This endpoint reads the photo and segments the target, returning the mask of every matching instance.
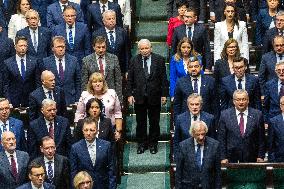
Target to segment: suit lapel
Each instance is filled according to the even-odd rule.
[[[58,144],[59,141],[58,140],[60,137],[60,135],[62,128],[60,128],[61,126],[61,122],[60,124],[57,118],[55,118],[54,121],[54,134],[55,144]]]
[[[241,137],[240,129],[238,123],[236,112],[235,108],[231,108],[231,110],[229,116],[231,118],[227,119],[232,121],[230,123],[231,127],[235,127],[231,130],[234,132],[240,137]]]
[[[55,153],[54,160],[54,172],[53,183],[55,183],[55,180],[58,178],[59,174],[59,170],[62,170],[62,168],[59,161],[60,161],[57,155]]]
[[[22,76],[21,76],[20,72],[19,68],[20,69],[18,66],[16,59],[16,58],[14,55],[13,61],[11,63],[11,68],[12,70],[11,71],[13,75],[17,78],[19,78],[19,80],[22,80]]]
[[[249,96],[250,94],[249,95],[250,92],[251,87],[252,89],[252,84],[250,76],[249,78],[247,74],[245,77],[245,88],[248,93]]]
[[[104,69],[105,73],[105,77],[106,79],[108,75],[110,70],[110,63],[111,65],[110,61],[110,57],[109,59],[107,52],[105,55],[105,71]]]
[[[254,119],[251,114],[251,110],[249,109],[248,108],[248,112],[247,121],[246,128],[245,132],[244,137],[249,136],[251,132],[253,129],[253,119]]]
[[[227,25],[225,21],[222,21],[221,24],[221,28],[224,28],[222,29],[221,30],[222,35],[221,35],[224,39],[225,42],[229,37],[228,38]],[[234,34],[233,35],[234,37]]]
[[[207,96],[203,93],[206,91],[204,91],[207,87],[206,88],[207,82],[208,81],[206,81],[204,76],[202,74],[200,78],[201,78],[200,94],[202,96]]]
[[[156,71],[156,65],[155,61],[156,63],[155,59],[155,55],[152,54],[151,56],[151,60],[150,71],[149,78],[151,78],[153,76],[155,71]]]
[[[87,144],[85,140],[82,141],[82,146],[80,154],[82,155],[82,157],[86,158],[86,160],[90,166],[91,164],[93,168],[93,164],[89,153],[88,150]],[[97,155],[97,150],[96,153]]]
[[[4,165],[10,173],[13,178],[14,178],[12,172],[10,164],[7,156],[6,155],[4,150],[3,150],[0,156],[0,160],[1,159],[3,163],[3,167]],[[18,164],[18,170],[21,170],[19,169],[20,167],[20,161]],[[17,153],[17,157],[18,159],[18,155]],[[19,162],[19,159],[18,160]]]
[[[229,79],[229,86],[230,86],[232,87],[228,87],[233,91],[230,91],[230,94],[233,96],[234,91],[238,88],[236,88],[235,76],[233,73]]]
[[[209,161],[206,160],[209,159],[209,154],[212,154],[210,152],[211,148],[209,148],[209,142],[208,144],[207,140],[205,140],[203,152],[202,165],[202,169],[208,165],[205,164]]]

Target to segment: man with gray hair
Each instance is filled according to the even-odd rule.
[[[227,163],[250,162],[263,162],[265,155],[265,135],[263,117],[261,111],[248,107],[249,99],[247,91],[243,89],[239,89],[234,92],[233,97],[233,101],[234,107],[225,110],[221,112],[218,129],[218,139],[220,143],[221,149],[221,163]]]
[[[128,97],[128,101],[130,105],[134,105],[136,116],[137,127],[136,130],[136,136],[138,141],[138,145],[137,154],[143,153],[147,148],[148,142],[150,149],[150,153],[154,154],[158,152],[157,146],[160,133],[159,123],[160,117],[161,104],[165,104],[169,89],[168,86],[168,81],[166,75],[166,71],[165,62],[164,58],[159,55],[152,52],[152,47],[150,41],[147,39],[141,39],[138,43],[139,54],[133,57],[130,63],[128,72],[128,76],[126,96]],[[149,136],[147,140],[147,113],[148,115],[150,125],[149,130]]]
[[[179,150],[176,159],[176,176],[175,185],[176,189],[189,188],[194,188],[198,189],[207,188],[221,189],[221,172],[220,151],[219,142],[207,136],[208,129],[206,123],[202,121],[194,121],[191,125],[189,132],[190,132],[191,137],[179,143]]]
[[[46,136],[49,136],[55,140],[56,150],[57,148],[57,153],[64,156],[68,156],[71,145],[71,132],[69,123],[67,118],[62,117],[56,115],[57,110],[55,101],[51,99],[44,99],[42,102],[42,109],[41,107],[42,116],[34,120],[30,123],[30,127],[28,131],[28,142],[30,151],[30,155],[33,159],[41,155],[40,151],[41,139]]]

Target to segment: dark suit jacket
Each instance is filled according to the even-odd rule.
[[[256,41],[256,45],[260,46],[263,42],[263,39],[266,32],[269,29],[271,22],[274,22],[273,17],[270,16],[269,13],[268,9],[260,9],[257,17],[256,26],[256,35],[255,33]]]
[[[54,122],[54,138],[56,146],[56,152],[61,155],[66,156],[70,155],[69,154],[70,149],[71,145],[71,132],[69,123],[67,119],[63,117],[59,116],[56,116]],[[31,122],[30,123],[30,127],[28,131],[28,142],[31,158],[35,158],[41,155],[40,151],[41,139],[46,136],[49,136],[48,131],[45,120],[43,116],[40,117],[36,119]]]
[[[26,74],[24,80],[22,77],[19,70],[18,65],[16,61],[16,56],[14,56],[4,61],[5,66],[4,71],[4,79],[5,83],[4,90],[9,101],[13,106],[14,107],[18,107],[22,106],[24,107],[28,107],[29,103],[29,101],[28,97],[31,92],[36,89],[38,83],[39,86],[39,83],[38,63],[35,57],[34,57],[27,55],[26,58]]]
[[[212,65],[211,56],[211,52],[210,47],[208,34],[207,30],[203,24],[194,24],[194,29],[193,34],[192,41],[194,45],[194,49],[200,54],[203,56],[201,57],[205,57],[205,61],[203,62],[206,62],[205,67],[207,69],[211,69],[213,64]],[[174,29],[174,31],[172,39],[172,50],[173,50],[175,54],[177,49],[176,49],[179,42],[183,37],[187,37],[186,32],[186,25],[184,24],[180,26],[179,26]]]
[[[191,83],[191,77],[188,75],[181,78],[177,81],[175,93],[174,104],[174,112],[175,120],[178,115],[188,110],[187,101],[188,96],[193,93],[193,88]],[[202,110],[209,113],[213,114],[215,109],[216,109],[215,88],[215,83],[214,78],[210,77],[211,76],[202,75],[201,78],[201,83],[200,90],[199,92],[202,97],[203,101]]]
[[[278,88],[278,78],[276,78],[269,81],[265,84],[264,91],[264,108],[265,122],[268,123],[269,123],[269,119],[270,119],[280,114],[281,114],[280,103],[280,98]]]
[[[195,148],[194,142],[194,138],[191,137],[179,143],[179,152],[177,156],[177,159],[175,187],[177,189],[197,189],[200,183],[203,189],[221,189],[221,168],[220,153],[220,149],[219,142],[209,137],[206,137],[204,145],[202,164],[201,171],[196,163]]]
[[[11,167],[8,158],[5,153],[5,151],[1,151],[0,154],[0,177],[1,179],[0,184],[0,188],[3,189],[14,189],[27,181],[27,169],[29,161],[29,157],[28,153],[22,151],[18,151],[17,149],[16,153],[18,168],[18,178],[17,182],[15,178],[12,174]]]
[[[5,60],[15,55],[15,50],[13,40],[7,37],[7,33],[3,32],[0,32],[0,70],[3,74],[4,64],[4,60]]]
[[[62,11],[60,6],[59,1],[57,1],[47,7],[47,12],[46,17],[47,23],[47,27],[51,29],[52,30],[55,26],[60,24],[65,23],[64,19],[62,15]],[[78,4],[68,1],[68,5],[69,5],[73,6],[76,10],[77,14],[76,15],[76,21],[80,22],[84,22],[84,17],[80,7]]]
[[[258,110],[252,108],[248,108],[248,114],[246,128],[245,133],[243,138],[241,135],[240,130],[238,124],[235,107],[222,111],[221,113],[218,130],[218,139],[220,143],[221,149],[221,159],[228,159],[230,163],[245,162],[256,162],[256,158],[264,158],[265,154],[265,138],[264,125],[262,113]]]
[[[260,86],[261,88],[261,94],[264,95],[264,87],[266,82],[274,78],[277,78],[277,76],[275,72],[275,66],[277,61],[276,54],[274,51],[270,51],[272,52],[265,53],[262,57],[258,74]]]
[[[278,31],[279,30],[275,27],[273,28],[272,28],[266,31],[265,35],[263,39],[263,53],[267,53],[273,50],[272,41],[275,36],[279,34]]]
[[[51,4],[58,1],[59,0],[31,0],[32,7],[31,5],[31,7],[39,13],[41,25],[42,26],[46,27],[47,25],[46,14],[47,16],[47,7]]]
[[[30,121],[31,121],[37,118],[41,115],[41,109],[42,101],[47,98],[45,95],[43,88],[42,87],[39,87],[31,93],[30,92],[29,99],[29,113]],[[55,101],[56,101],[57,113],[57,115],[64,116],[66,115],[66,108],[65,95],[63,89],[59,87],[55,87],[53,91],[54,102]]]
[[[87,171],[91,176],[95,184],[93,189],[104,189],[102,188],[115,189],[116,187],[116,180],[114,164],[113,159],[113,154],[111,144],[110,142],[100,139],[96,138],[96,156],[95,165],[93,165],[90,157],[85,139],[83,139],[76,143],[72,145],[70,156],[69,158],[71,166],[71,176],[72,180],[78,172],[83,171]]]
[[[15,134],[16,140],[16,148],[17,150],[26,151],[27,149],[25,135],[23,124],[24,123],[20,120],[11,117],[8,119],[9,123],[9,131],[13,132]],[[1,143],[0,144],[0,151],[4,150],[3,149],[3,147]],[[0,128],[0,137],[2,133],[1,129]]]
[[[29,183],[24,184],[19,187],[15,188],[18,189],[32,189],[32,187],[31,182],[27,182]],[[55,189],[55,186],[45,182],[43,184],[44,189]]]
[[[3,1],[0,1],[0,6],[3,12],[5,19],[6,23],[9,23],[11,16],[16,13],[16,6],[17,0],[10,0],[8,1],[8,5],[7,10],[5,7],[4,9]],[[7,25],[6,26],[7,28]]]
[[[47,28],[39,26],[38,29],[38,42],[37,40],[38,46],[36,50],[33,45],[32,38],[33,36],[30,35],[30,32],[29,27],[27,27],[17,32],[16,36],[23,36],[27,38],[28,40],[28,49],[27,53],[30,55],[35,57],[41,60],[46,57],[51,53],[50,45],[51,39],[51,33]]]
[[[91,54],[91,39],[90,34],[88,28],[86,24],[80,22],[76,22],[75,25],[75,33],[74,46],[75,47],[71,48],[68,42],[68,38],[69,38],[68,34],[66,32],[66,24],[64,21],[64,23],[57,25],[53,30],[53,36],[62,36],[65,38],[66,42],[66,51],[67,53],[76,57],[77,57],[80,67],[81,68],[82,67],[81,63],[83,58],[88,55]]]
[[[91,3],[93,4],[89,4],[87,10],[87,21],[89,29],[92,32],[102,27],[104,27],[104,25],[102,21],[102,16],[99,3]],[[121,11],[120,6],[116,3],[108,2],[108,10],[112,10],[116,12],[116,20],[117,26],[122,27],[123,27],[123,24]]]
[[[129,47],[128,35],[125,29],[121,27],[115,27],[115,48],[112,48],[110,44],[110,42],[111,41],[107,40],[107,52],[114,54],[118,57],[121,71],[123,73],[127,72],[128,67],[128,63],[130,55]],[[93,38],[94,38],[98,36],[105,36],[106,39],[108,39],[108,37],[108,36],[106,32],[105,27],[102,27],[93,32]]]
[[[233,101],[233,94],[235,90],[237,90],[235,79],[235,76],[236,75],[232,74],[223,78],[222,77],[222,82],[220,92],[221,106],[221,110],[224,110],[234,106]],[[249,97],[249,106],[253,108],[261,110],[262,106],[260,96],[260,87],[258,79],[256,76],[249,74],[245,74],[245,89],[248,93]]]
[[[148,97],[148,103],[152,105],[157,105],[161,103],[161,97],[167,97],[169,92],[168,83],[166,72],[165,62],[164,58],[157,54],[153,53],[151,55],[151,59],[150,74],[148,80],[146,77],[144,72],[142,60],[142,56],[139,54],[132,58],[130,62],[128,73],[127,84],[127,96],[134,96],[135,104],[144,104],[144,97],[146,93]]]
[[[41,71],[48,70],[52,72],[55,76],[55,79],[56,85],[64,90],[66,104],[68,105],[73,104],[79,100],[81,92],[81,73],[79,64],[76,57],[73,56],[68,54],[65,54],[65,62],[64,79],[62,80],[59,75],[59,70],[57,70],[56,62],[55,60],[55,56],[53,55],[43,59],[43,61],[41,65]]]
[[[62,189],[66,188],[67,189],[71,188],[70,183],[71,185],[70,178],[70,165],[68,159],[64,156],[60,156],[62,155],[55,154],[54,159],[54,176],[52,181],[51,183],[47,176],[48,175],[47,172],[48,168],[46,166],[45,168],[44,156],[39,157],[33,160],[34,161],[42,165],[45,169],[46,174],[45,181],[46,182],[54,185],[56,189]]]
[[[84,23],[87,23],[87,13],[88,5],[92,3],[92,0],[81,0],[80,2],[80,6],[84,16]]]
[[[112,124],[110,119],[105,117],[101,118],[100,117],[99,132],[98,138],[111,142],[114,142],[114,133]],[[77,125],[74,130],[73,135],[73,139],[74,139],[73,143],[77,142],[82,139],[84,139],[84,136],[82,131],[83,125],[83,123],[84,119],[80,119],[79,121],[78,119]]]
[[[185,140],[186,139],[190,138],[189,129],[191,125],[191,116],[189,111],[187,111],[177,116],[177,120],[175,124],[175,131],[173,141],[174,153],[175,157],[177,156],[179,144],[180,142]],[[209,136],[213,138],[216,138],[216,130],[214,116],[206,112],[202,111],[200,113],[200,120],[205,122],[208,128],[208,131],[207,136]]]

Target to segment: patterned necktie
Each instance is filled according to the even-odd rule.
[[[36,31],[33,30],[33,45],[36,52],[37,50],[38,45],[36,35]]]
[[[241,136],[245,135],[244,134],[244,119],[243,114],[245,113],[241,113],[239,114],[240,116],[240,120],[239,125]]]
[[[69,39],[69,45],[71,50],[73,50],[74,46],[73,36],[72,31],[72,26],[69,26],[69,35],[68,33]]]
[[[25,77],[25,72],[26,72],[25,68],[24,59],[21,59],[21,68],[22,78],[24,81]]]
[[[187,36],[190,40],[192,36],[191,27],[188,27],[188,31]]]
[[[148,57],[144,57],[143,62],[144,72],[146,77],[148,77],[149,74],[147,61]]]
[[[11,168],[12,174],[14,177],[14,179],[15,177],[17,181],[18,172],[17,174],[17,171],[16,162],[14,156],[12,155],[10,155],[11,161]]]
[[[198,80],[199,79],[195,78],[192,80],[194,81],[194,85],[192,86],[194,86],[193,89],[194,93],[198,93]]]
[[[199,144],[197,144],[197,148],[196,152],[195,156],[196,154],[196,161],[197,165],[199,168],[200,170],[202,165],[201,160],[201,145]]]
[[[54,138],[54,128],[52,122],[50,122],[49,125],[49,136],[52,138]]]
[[[64,72],[63,68],[62,59],[59,59],[59,75],[61,79],[62,82],[64,79]]]
[[[242,82],[241,84],[242,80],[243,79],[238,79],[238,89],[242,89]]]
[[[48,164],[48,180],[51,182],[49,183],[53,183],[53,174],[52,161],[49,161]]]
[[[279,97],[280,97],[284,96],[284,82],[281,82],[280,92],[279,93]]]
[[[106,12],[105,11],[106,6],[104,4],[102,7],[102,13]]]
[[[49,99],[53,99],[52,96],[52,91],[48,91],[47,94],[48,92],[48,97]]]
[[[110,39],[110,44],[111,42],[110,46],[114,49],[115,49],[115,43],[113,33],[113,31],[109,31]]]
[[[7,124],[5,122],[3,125],[3,132],[7,131]]]
[[[99,62],[100,72],[103,76],[104,74],[104,68],[102,60],[103,57],[100,56],[99,58]]]
[[[283,55],[281,54],[277,55],[279,56],[279,60],[282,60],[283,59]]]

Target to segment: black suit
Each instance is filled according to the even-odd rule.
[[[33,160],[34,161],[40,164],[44,167],[45,167],[45,172],[46,176],[45,178],[45,182],[52,184],[57,188],[55,189],[62,189],[66,188],[67,189],[71,188],[70,185],[71,184],[70,179],[70,164],[67,158],[66,157],[61,155],[55,154],[54,159],[54,172],[52,182],[48,179],[48,173],[47,175],[48,167],[45,166],[44,157],[44,156],[39,157]]]
[[[203,63],[204,66],[205,64],[205,68],[211,70],[212,67],[211,54],[209,39],[207,30],[203,24],[194,24],[194,30],[192,34],[192,41],[194,45],[194,49],[200,54],[203,56],[203,61],[205,57],[205,60],[206,64]],[[171,47],[174,53],[176,53],[177,49],[176,49],[179,42],[182,38],[187,37],[186,30],[186,25],[184,24],[180,26],[179,26],[174,29],[174,31],[172,39],[172,47]]]
[[[149,134],[150,143],[156,143],[160,134],[159,123],[161,104],[161,97],[165,97],[168,96],[168,83],[166,75],[165,61],[163,57],[152,52],[151,57],[151,61],[150,72],[149,76],[146,76],[143,66],[142,57],[140,54],[132,58],[129,68],[128,73],[127,92],[127,96],[134,96],[135,101],[134,108],[135,108],[137,125],[136,134],[139,143],[146,142],[147,138],[147,111],[148,109],[149,125],[150,123]]]

